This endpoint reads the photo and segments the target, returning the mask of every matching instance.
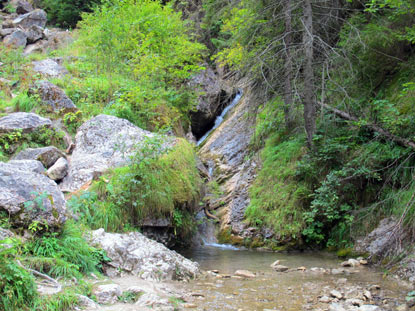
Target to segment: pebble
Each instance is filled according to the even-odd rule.
[[[335,298],[342,299],[343,297],[343,296],[340,292],[336,290],[332,290],[330,293],[331,296]]]
[[[322,296],[319,300],[319,302],[325,303],[329,303],[331,302],[331,298],[327,296]]]
[[[197,305],[191,303],[187,303],[182,306],[185,308],[197,308]]]
[[[246,278],[255,278],[256,276],[255,274],[250,271],[246,270],[237,270],[235,273],[236,276],[238,276]]]

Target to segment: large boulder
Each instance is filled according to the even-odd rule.
[[[33,172],[33,173],[44,174],[46,170],[42,163],[40,161],[34,160],[11,160],[8,162],[7,163],[11,165],[17,166],[22,170]]]
[[[9,133],[13,132],[17,130],[22,130],[23,133],[30,133],[44,127],[49,128],[52,126],[51,120],[39,116],[39,115],[32,113],[20,112],[16,112],[0,118],[0,134]]]
[[[8,2],[15,10],[17,14],[25,14],[30,12],[33,11],[33,7],[29,2],[22,0],[12,0]]]
[[[36,25],[32,25],[29,29],[25,30],[25,33],[27,37],[27,42],[30,43],[34,43],[43,38],[44,34],[43,33],[44,29]]]
[[[13,20],[13,23],[15,27],[20,27],[24,29],[28,29],[34,25],[44,28],[46,26],[47,20],[47,16],[45,11],[41,9],[37,9],[35,10],[30,12],[26,14],[18,16],[17,18]]]
[[[8,47],[25,47],[27,43],[27,36],[25,32],[19,29],[18,29],[11,33],[12,34],[6,36],[3,40],[4,45]]]
[[[175,252],[167,248],[163,245],[147,238],[139,232],[135,232],[122,234],[114,233],[106,233],[103,228],[92,232],[91,242],[96,245],[105,250],[108,256],[112,261],[108,263],[108,267],[106,267],[106,273],[110,276],[116,276],[123,272],[134,275],[146,280],[176,280],[194,278],[199,272],[199,265],[187,259]]]
[[[48,77],[60,77],[67,74],[68,72],[63,66],[59,64],[56,60],[52,59],[47,59],[39,61],[34,61],[33,64],[34,65],[33,70],[38,73],[39,73]]]
[[[0,210],[6,211],[11,217],[11,221],[16,225],[20,225],[27,226],[36,221],[51,228],[56,227],[64,223],[66,210],[65,205],[65,200],[63,194],[59,189],[56,183],[44,175],[27,169],[27,165],[21,165],[18,163],[6,163],[0,162]]]
[[[85,184],[106,171],[110,168],[119,167],[129,163],[131,155],[140,150],[145,140],[156,135],[135,126],[127,120],[107,115],[99,115],[84,123],[78,130],[75,140],[75,147],[70,162],[68,174],[61,184],[61,190],[70,192],[78,190]],[[171,140],[166,137],[166,143],[159,148],[165,148]]]
[[[52,145],[48,147],[36,148],[28,148],[22,151],[12,158],[15,160],[35,160],[39,161],[47,168],[49,168],[55,164],[60,157],[65,157],[64,153]]]
[[[72,101],[65,93],[62,89],[55,85],[47,81],[40,81],[36,83],[34,90],[31,92],[37,93],[42,101],[46,106],[46,110],[50,112],[58,112],[62,111],[66,113],[67,112],[74,112],[78,110]]]
[[[189,82],[190,86],[196,88],[200,93],[196,110],[191,113],[191,121],[192,131],[198,139],[204,135],[214,124],[215,119],[229,102],[231,98],[231,94],[226,90],[225,85],[221,80],[214,72],[211,68],[207,68],[196,75],[192,77],[191,81]]]

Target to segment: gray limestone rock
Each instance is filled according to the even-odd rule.
[[[105,250],[108,256],[112,261],[108,263],[109,267],[106,268],[107,274],[116,276],[122,272],[126,272],[139,277],[145,280],[164,280],[185,279],[192,278],[199,274],[199,265],[187,259],[175,252],[167,248],[163,245],[147,238],[139,232],[134,232],[122,234],[114,233],[106,233],[103,228],[92,232],[91,243]]]
[[[45,11],[41,9],[36,9],[26,14],[18,16],[17,18],[13,20],[13,23],[15,27],[20,27],[24,29],[28,29],[32,26],[35,25],[40,27],[43,28],[46,26],[47,20],[47,16]]]
[[[55,163],[59,158],[66,157],[60,150],[53,146],[37,148],[28,148],[22,151],[12,158],[15,160],[36,160],[41,162],[48,169],[55,164]]]
[[[156,137],[153,133],[146,131],[135,126],[129,121],[112,116],[106,115],[99,115],[84,123],[78,130],[75,140],[75,148],[72,155],[68,173],[61,184],[61,190],[71,192],[77,190],[86,183],[108,170],[109,168],[120,167],[129,163],[131,155],[137,152],[143,147],[146,140],[151,137]],[[162,139],[166,141],[160,148],[165,149],[174,139],[166,137]]]
[[[10,47],[17,47],[15,48],[21,47],[25,47],[27,43],[27,36],[25,32],[19,29],[18,29],[11,33],[12,34],[6,36],[3,40],[4,45]]]
[[[44,59],[46,60],[37,61],[33,62],[34,68],[33,66],[34,71],[43,75],[50,77],[60,77],[66,74],[68,74],[68,71],[61,65],[55,60],[51,59]]]
[[[13,132],[17,130],[22,130],[23,133],[29,133],[33,132],[42,127],[50,128],[52,124],[51,120],[39,116],[39,115],[32,113],[20,112],[16,112],[0,118],[0,134]]]
[[[67,174],[68,168],[68,161],[63,157],[62,157],[58,159],[54,165],[47,170],[47,176],[53,180],[58,181],[58,180],[62,180]]]
[[[46,110],[50,112],[58,112],[62,111],[66,113],[69,112],[74,112],[78,110],[72,101],[65,93],[62,89],[55,85],[47,81],[38,81],[34,87],[31,92],[33,93],[37,93],[42,101],[46,106]]]
[[[18,163],[6,163],[0,162],[0,210],[6,211],[11,217],[11,222],[16,225],[26,226],[35,221],[45,224],[50,228],[56,227],[62,225],[66,219],[65,215],[66,209],[65,205],[66,203],[63,194],[59,189],[56,183],[44,175],[28,170],[26,166]]]
[[[34,43],[43,38],[43,33],[44,29],[39,26],[35,25],[32,25],[31,27],[24,31],[27,37],[27,41],[30,45],[30,43]]]

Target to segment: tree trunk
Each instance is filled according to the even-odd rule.
[[[284,108],[285,124],[287,129],[290,130],[293,126],[293,105],[292,84],[293,66],[291,53],[292,35],[292,0],[286,0],[284,8],[285,28],[284,44],[285,46],[285,63],[284,67],[285,71],[284,92]]]
[[[312,13],[311,0],[304,0],[304,19],[303,17],[304,32],[303,40],[305,55],[304,78],[304,94],[303,99],[304,111],[305,131],[306,129],[308,147],[312,150],[313,144],[312,140],[315,132],[316,106],[315,104],[314,87],[313,58],[314,58],[313,49],[314,38],[313,37],[313,22]]]

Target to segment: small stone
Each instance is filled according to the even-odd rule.
[[[255,278],[256,276],[255,274],[250,271],[246,270],[237,270],[235,273],[236,276],[238,276],[246,278]]]
[[[346,311],[343,307],[343,306],[337,303],[332,303],[329,307],[329,311]]]
[[[347,279],[345,278],[339,278],[336,282],[337,285],[343,285],[347,283]]]
[[[187,303],[183,304],[183,307],[188,309],[193,308],[197,308],[197,305],[190,303]]]
[[[330,293],[331,296],[335,298],[342,299],[343,297],[343,296],[340,292],[336,290],[332,290]]]
[[[300,271],[305,272],[307,270],[306,267],[302,266],[300,267],[299,268],[298,266],[297,271]]]
[[[276,265],[272,267],[276,272],[284,272],[289,270],[290,269],[286,266],[282,265]]]
[[[79,305],[85,307],[87,307],[89,309],[99,309],[99,306],[91,299],[85,296],[81,295],[77,295]]]
[[[194,293],[189,294],[194,297],[205,297],[205,295],[203,294],[194,292]]]
[[[100,285],[92,291],[95,296],[96,296],[98,303],[103,304],[112,304],[117,302],[118,301],[118,297],[122,294],[121,288],[119,285],[115,284],[106,284],[104,285]]]
[[[368,265],[368,261],[364,259],[361,259],[360,261],[359,259],[359,263],[362,265]]]
[[[346,303],[353,306],[361,306],[363,303],[363,301],[359,299],[353,298],[352,299],[348,299],[347,298]]]
[[[363,292],[363,296],[369,300],[373,299],[372,298],[372,296],[370,292],[371,291],[366,290]]]
[[[275,266],[280,265],[280,260],[277,260],[269,266],[273,267],[272,268]]]
[[[408,311],[408,308],[406,304],[401,304],[403,305],[399,305],[396,309],[396,311]]]
[[[52,167],[50,167],[47,171],[47,176],[51,179],[55,181],[61,180],[67,175],[68,169],[68,161],[63,157],[61,157],[54,163]]]
[[[327,296],[322,296],[319,300],[319,302],[325,303],[329,303],[333,300],[329,297]]]

